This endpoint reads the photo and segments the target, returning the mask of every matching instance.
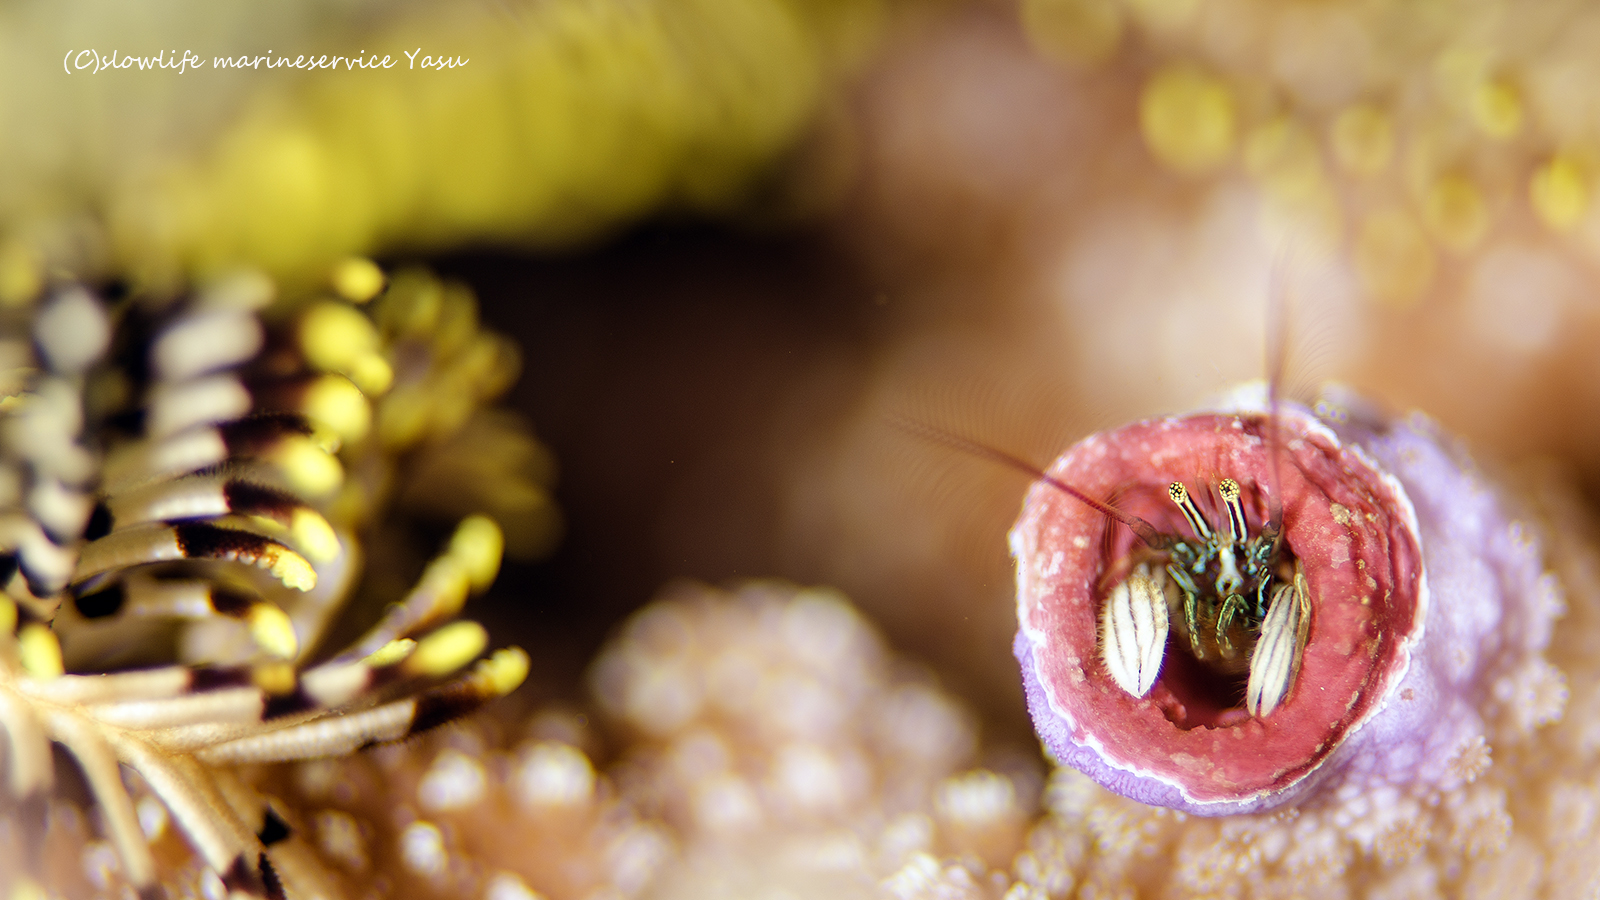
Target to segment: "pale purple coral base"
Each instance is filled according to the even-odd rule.
[[[1052,707],[1036,672],[1033,648],[1025,632],[1018,633],[1014,645],[1036,731],[1058,761],[1081,771],[1106,788],[1140,802],[1207,816],[1263,811],[1323,794],[1344,797],[1388,787],[1419,793],[1454,787],[1469,769],[1457,763],[1461,753],[1486,732],[1483,711],[1492,698],[1492,686],[1544,649],[1561,606],[1559,591],[1543,571],[1539,550],[1526,529],[1513,523],[1504,504],[1456,443],[1420,413],[1390,421],[1366,412],[1355,397],[1334,396],[1318,405],[1325,424],[1345,443],[1360,448],[1378,470],[1392,475],[1403,487],[1415,510],[1430,597],[1423,635],[1411,652],[1410,668],[1368,722],[1354,730],[1316,771],[1282,791],[1225,802],[1198,802],[1168,782],[1109,764],[1092,744],[1074,737],[1075,726]]]
[[[1553,624],[1563,609],[1558,586],[1545,572],[1540,550],[1528,527],[1513,520],[1507,504],[1471,461],[1458,439],[1442,433],[1434,422],[1418,412],[1386,423],[1380,416],[1348,414],[1327,424],[1345,441],[1356,445],[1404,486],[1416,513],[1431,599],[1423,639],[1413,653],[1412,666],[1385,706],[1342,750],[1343,784],[1357,791],[1382,786],[1452,788],[1462,780],[1461,751],[1487,731],[1483,716],[1493,699],[1493,685],[1521,668],[1548,646]],[[1343,408],[1354,412],[1358,403],[1351,398]]]

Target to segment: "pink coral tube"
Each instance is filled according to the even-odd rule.
[[[1503,505],[1459,449],[1422,416],[1386,420],[1350,396],[1329,395],[1314,410],[1282,403],[1278,415],[1283,542],[1307,581],[1313,611],[1297,676],[1283,704],[1264,717],[1250,716],[1242,707],[1243,685],[1198,663],[1174,628],[1156,685],[1141,698],[1117,687],[1100,656],[1096,623],[1109,581],[1123,576],[1137,540],[1128,529],[1042,481],[1033,487],[1010,539],[1017,565],[1019,630],[1015,646],[1035,727],[1055,757],[1126,797],[1203,816],[1262,811],[1319,794],[1425,782],[1446,790],[1463,778],[1456,761],[1485,730],[1479,712],[1497,656],[1544,646],[1559,605],[1532,540],[1519,539]],[[1049,474],[1170,534],[1183,534],[1182,519],[1165,491],[1173,480],[1203,487],[1231,477],[1242,485],[1250,528],[1259,530],[1268,517],[1272,479],[1270,420],[1258,386],[1241,390],[1223,410],[1141,422],[1086,438],[1053,463]],[[1205,489],[1200,503],[1217,522],[1218,508]]]

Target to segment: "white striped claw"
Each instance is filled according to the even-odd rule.
[[[1158,573],[1152,577],[1149,568],[1141,564],[1133,574],[1113,588],[1101,613],[1102,659],[1116,684],[1133,697],[1144,697],[1154,685],[1164,658],[1169,626],[1164,577]]]

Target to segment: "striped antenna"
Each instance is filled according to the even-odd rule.
[[[1082,491],[1051,475],[1035,464],[1006,452],[979,442],[919,421],[892,414],[890,423],[919,438],[947,446],[972,456],[990,460],[1028,475],[1079,501],[1105,516],[1125,525],[1145,544],[1152,549],[1161,550],[1171,546],[1172,538],[1160,532],[1147,521],[1094,498]]]

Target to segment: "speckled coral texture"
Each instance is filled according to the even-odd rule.
[[[547,710],[514,732],[488,721],[349,759],[242,773],[297,830],[286,846],[352,896],[525,898],[878,897],[888,900],[1030,900],[1099,896],[1344,897],[1585,897],[1600,878],[1600,690],[1600,664],[1585,650],[1600,634],[1600,563],[1592,549],[1593,528],[1558,475],[1532,470],[1519,476],[1525,497],[1515,534],[1541,533],[1550,603],[1565,589],[1566,613],[1546,649],[1508,625],[1506,649],[1476,682],[1472,735],[1441,758],[1443,780],[1385,779],[1381,765],[1344,788],[1269,814],[1200,818],[1123,799],[1065,767],[1044,779],[1029,754],[981,742],[970,712],[909,661],[889,651],[873,628],[836,594],[765,582],[727,591],[683,585],[635,617],[599,657],[593,711]],[[115,861],[80,813],[58,803],[48,847],[61,896],[119,896]],[[176,896],[208,896],[216,886],[189,861],[167,822],[148,820]],[[0,832],[0,860],[20,852],[14,823]],[[617,742],[609,753],[597,743],[596,723]],[[1560,687],[1563,672],[1572,695],[1563,709]],[[1536,545],[1509,545],[1514,559]]]

